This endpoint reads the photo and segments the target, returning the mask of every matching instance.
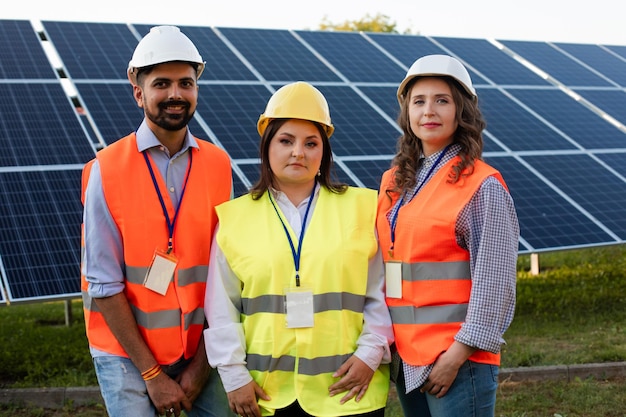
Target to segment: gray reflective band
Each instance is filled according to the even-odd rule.
[[[328,293],[316,295],[314,297],[314,306],[315,312],[334,310],[348,310],[358,312],[363,312],[365,297],[363,296],[344,292],[342,293],[337,292],[333,293]]]
[[[164,310],[155,312],[147,313],[140,310],[136,307],[131,305],[133,313],[138,325],[147,329],[154,329],[175,327],[180,326],[181,314],[180,309]]]
[[[402,263],[402,279],[406,281],[437,280],[454,279],[471,279],[470,264],[466,261],[455,261],[451,262],[432,262]]]
[[[185,269],[178,269],[178,285],[181,287],[191,284],[198,283],[202,283],[206,282],[207,278],[208,270],[208,266],[204,265],[200,265]]]
[[[336,293],[314,294],[314,313],[335,310],[349,310],[357,312],[362,312],[364,307],[365,297],[360,295],[356,295],[351,293]],[[255,298],[243,298],[242,301],[243,310],[246,315],[251,315],[257,313],[272,313],[285,314],[284,299],[284,295],[263,295]]]
[[[451,305],[416,307],[412,306],[392,307],[389,308],[393,324],[435,324],[463,322],[467,314],[468,304],[449,304]]]
[[[324,373],[331,373],[336,371],[352,354],[347,354],[345,355],[340,355],[332,356],[310,359],[300,358],[299,361],[298,373],[305,375],[316,375]]]
[[[295,368],[295,357],[291,356],[283,356],[278,358],[274,358],[270,355],[266,355],[252,354],[248,353],[246,359],[248,370],[260,371],[264,372],[280,371],[293,372]]]
[[[179,327],[181,313],[179,309],[167,310],[158,311],[158,312],[147,313],[133,306],[131,306],[138,325],[148,329],[153,329],[175,327]],[[205,317],[203,308],[198,308],[193,311],[184,315],[184,329],[188,330],[193,324],[204,325]],[[87,292],[81,292],[84,307],[91,312],[100,312],[96,304]]]
[[[200,325],[204,325],[205,317],[203,308],[198,308],[193,311],[184,315],[184,321],[185,319],[184,328],[186,330],[188,330],[190,326],[195,324]]]
[[[196,266],[186,269],[178,269],[178,285],[181,287],[195,283],[202,283],[206,282],[208,270],[207,265],[202,265],[200,266]],[[132,267],[126,266],[126,278],[129,282],[140,285],[143,285],[148,268],[144,267]]]
[[[126,277],[127,281],[134,284],[143,285],[148,268],[144,267],[132,267],[127,265],[125,269],[126,269]]]
[[[255,371],[268,372],[277,371],[294,372],[295,368],[296,358],[292,356],[287,355],[276,358],[269,355],[247,354],[247,369]],[[306,375],[316,375],[326,373],[335,372],[352,354],[346,354],[340,355],[310,359],[299,358],[298,374]]]
[[[284,296],[280,295],[264,295],[254,298],[242,298],[242,307],[244,312],[249,315],[256,313],[284,313]]]

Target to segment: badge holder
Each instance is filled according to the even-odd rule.
[[[147,288],[162,295],[166,294],[169,285],[173,278],[178,261],[176,257],[171,253],[157,249],[154,254],[153,259],[144,279],[143,285]]]
[[[386,297],[391,298],[402,298],[402,262],[396,261],[389,261],[385,263],[385,267]]]
[[[304,328],[313,327],[314,323],[314,308],[313,293],[312,289],[301,287],[291,287],[285,289],[285,296],[286,328]]]

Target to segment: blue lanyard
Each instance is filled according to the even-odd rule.
[[[191,169],[193,151],[190,147],[189,152],[189,163],[180,198],[177,206],[175,210],[174,218],[170,221],[167,209],[162,195],[159,188],[153,169],[151,165],[146,151],[142,152],[151,175],[153,183],[159,199],[167,224],[169,236],[168,239],[168,243],[167,254],[171,253],[173,249],[173,234],[178,214],[184,195]]]
[[[306,223],[307,219],[312,203],[315,190],[317,184],[315,183],[308,202],[304,217],[302,221],[302,226],[299,239],[297,251],[295,248],[288,229],[284,222],[272,197],[271,196],[271,192],[272,191],[268,190],[268,196],[281,223],[283,227],[290,245],[294,262],[296,273],[295,280],[296,278],[296,286],[299,287],[300,285],[299,266],[300,268],[300,258],[302,251],[303,238],[305,233]]]
[[[426,176],[421,183],[419,183],[410,199],[405,204],[409,204],[429,178],[433,173],[435,169],[451,145],[447,145],[438,157],[435,162],[431,167]],[[403,206],[406,193],[405,191],[402,196],[398,204],[399,206],[395,212],[391,220],[391,246],[389,252],[391,254],[393,253],[395,242],[395,231],[397,224],[398,215],[401,207]]]

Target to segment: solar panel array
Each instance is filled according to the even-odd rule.
[[[327,97],[336,131],[332,139],[337,177],[353,185],[378,189],[381,173],[389,167],[400,131],[395,121],[398,109],[394,91],[413,61],[424,54],[441,53],[456,56],[469,67],[487,123],[484,159],[502,172],[516,203],[521,226],[520,254],[625,243],[626,231],[626,47],[620,46],[451,38],[393,34],[196,27],[180,27],[198,47],[207,64],[200,83],[200,99],[191,132],[224,148],[232,158],[236,196],[245,193],[258,174],[256,121],[274,90],[291,81],[306,80],[317,86]],[[100,149],[135,130],[143,118],[132,97],[124,69],[139,39],[149,31],[150,25],[43,21],[41,31],[28,21],[0,20],[0,135],[5,151],[0,157],[0,271],[3,283],[0,303],[79,297],[80,227],[82,211],[80,199],[80,168]],[[42,45],[51,45],[61,59],[59,64],[51,62]],[[64,86],[68,84],[76,90],[73,97]]]

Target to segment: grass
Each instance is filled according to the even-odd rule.
[[[515,319],[504,337],[507,341],[502,354],[502,367],[541,366],[626,361],[626,246],[600,248],[541,254],[541,273],[535,277],[529,273],[530,261],[528,256],[520,256],[518,263],[517,305]],[[93,386],[97,384],[86,342],[80,299],[71,303],[74,321],[70,327],[64,325],[64,302],[16,304],[0,309],[0,388]],[[625,380],[600,380],[590,379],[571,381],[514,382],[502,381],[499,386],[496,417],[527,417],[626,416]],[[81,417],[107,416],[100,404],[82,408],[68,403],[63,409],[55,410],[0,404],[0,416]],[[391,395],[386,414],[390,417],[401,417],[402,413],[396,398]]]
[[[600,248],[542,255],[542,272],[536,276],[528,274],[528,257],[520,257],[518,279],[516,316],[505,336],[508,344],[503,347],[502,366],[509,367],[578,364],[626,360],[626,308],[626,248],[622,246]]]

